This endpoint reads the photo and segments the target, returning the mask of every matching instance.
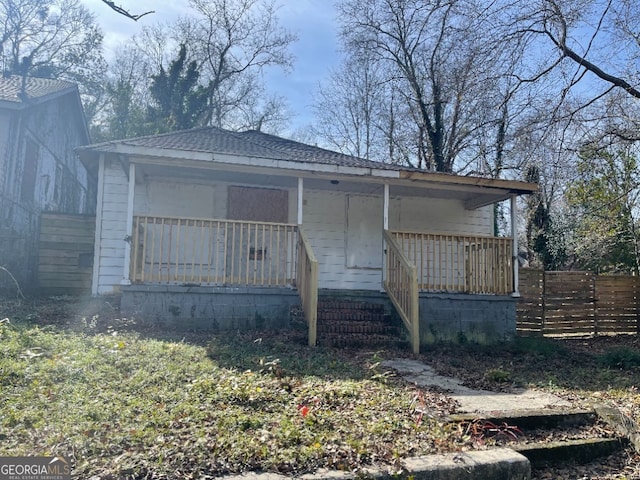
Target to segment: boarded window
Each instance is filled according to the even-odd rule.
[[[38,146],[31,140],[27,140],[25,144],[25,152],[23,173],[21,187],[21,200],[25,202],[30,202],[34,200],[35,185],[37,176],[38,158]]]
[[[232,220],[239,220],[263,222],[288,223],[288,191],[284,190],[260,188],[231,186],[230,185],[228,197],[228,218]]]

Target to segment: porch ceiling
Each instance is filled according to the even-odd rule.
[[[435,184],[408,179],[382,179],[341,175],[328,175],[318,172],[313,175],[303,175],[305,189],[334,191],[348,193],[382,195],[385,181],[390,184],[390,196],[395,197],[418,197],[448,199],[456,199],[462,201],[469,210],[507,199],[513,193],[509,190],[493,188],[480,185],[465,185]],[[177,166],[150,164],[138,164],[137,170],[139,181],[146,177],[168,178],[173,179],[179,178],[199,183],[218,181],[237,184],[266,186],[280,188],[297,188],[297,177],[302,172],[296,172],[297,176],[271,169],[266,171],[254,172],[209,168],[205,169],[188,166]]]

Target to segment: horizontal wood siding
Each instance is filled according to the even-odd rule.
[[[104,184],[104,199],[102,207],[102,225],[100,242],[98,292],[99,294],[112,293],[119,289],[120,283],[123,278],[124,264],[127,208],[128,188],[128,180],[122,166],[117,162],[105,161]]]
[[[130,277],[133,282],[146,283],[184,284],[206,284],[284,286],[292,284],[294,278],[295,262],[296,225],[209,219],[193,219],[149,216],[134,216],[132,248],[132,269]]]
[[[407,197],[391,201],[390,211],[397,209],[398,213],[390,216],[390,230],[441,232],[455,234],[480,235],[493,235],[493,208],[489,206],[473,210],[466,210],[460,200],[453,200],[416,197]]]
[[[418,282],[420,289],[428,291],[459,292],[482,294],[510,294],[513,290],[512,259],[512,239],[503,237],[473,236],[468,235],[403,232],[391,232],[402,251],[412,264],[417,266]]]
[[[304,204],[303,225],[318,261],[320,288],[379,290],[382,285],[382,273],[380,269],[347,267],[347,216],[348,194],[343,192],[332,192],[312,190],[304,190]],[[409,197],[405,198],[391,197],[389,209],[389,223],[392,230],[447,232],[452,233],[464,233],[472,235],[491,235],[493,231],[493,211],[490,206],[475,210],[466,210],[461,201],[427,198]],[[373,224],[380,223],[383,213],[380,208],[380,218],[368,219]]]
[[[47,295],[80,295],[90,293],[93,258],[95,222],[95,216],[42,213],[40,221],[38,273],[39,293]]]
[[[517,311],[517,330],[520,335],[576,336],[638,333],[639,326],[638,315],[640,308],[640,277],[630,276],[598,276],[589,272],[545,272],[534,270],[522,269],[520,279],[520,287],[521,297],[518,302]]]
[[[226,219],[228,210],[228,190],[230,186],[238,186],[239,184],[200,179],[196,183],[177,179],[167,179],[163,177],[147,177],[142,184],[136,184],[134,213],[138,215],[151,215],[169,217]],[[296,206],[297,194],[295,189],[287,189],[289,201],[288,208],[289,213],[287,223],[294,223],[296,219]],[[253,188],[257,185],[248,185]]]

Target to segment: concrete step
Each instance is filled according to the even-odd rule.
[[[490,416],[483,416],[483,420],[491,422],[497,425],[506,424],[516,426],[522,430],[564,428],[581,426],[594,424],[598,420],[598,416],[595,411],[591,410],[557,409],[558,410],[544,409],[541,410],[492,411]],[[472,422],[478,418],[477,414],[468,414],[454,414],[449,417],[450,421],[458,423],[463,422]]]
[[[620,451],[629,443],[625,436],[601,437],[590,436],[591,430],[587,430],[588,438],[570,439],[554,441],[539,441],[535,439],[543,438],[552,433],[560,438],[566,433],[567,437],[583,427],[588,429],[602,418],[595,410],[568,409],[534,410],[494,411],[489,415],[479,419],[477,414],[453,414],[448,417],[449,422],[489,424],[490,428],[499,428],[507,435],[513,435],[513,441],[508,444],[510,448],[526,457],[534,469],[540,469],[568,464],[579,465],[586,464]]]
[[[512,446],[512,449],[526,457],[530,462],[533,468],[539,468],[564,464],[568,463],[583,464],[591,462],[595,459],[605,457],[624,448],[628,442],[624,439],[620,438],[590,438],[588,439],[568,440],[564,441],[547,443],[517,444]]]

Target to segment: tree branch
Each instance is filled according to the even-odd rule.
[[[586,59],[586,55],[581,55],[570,48],[567,44],[567,25],[565,20],[556,4],[552,3],[554,7],[554,13],[561,28],[561,34],[559,40],[546,28],[544,32],[562,53],[564,57],[569,58],[582,67],[594,74],[601,79],[617,87],[621,88],[634,97],[640,99],[640,91],[634,87],[624,79],[613,75],[606,72],[596,65]],[[603,18],[609,8],[609,3],[598,24],[596,35],[602,24]],[[590,49],[592,42],[589,42]]]
[[[135,21],[137,21],[141,18],[149,14],[155,13],[155,11],[148,11],[144,13],[138,15],[130,13],[129,11],[117,5],[113,1],[107,0],[102,0],[102,2],[109,6],[111,9],[120,14]]]

